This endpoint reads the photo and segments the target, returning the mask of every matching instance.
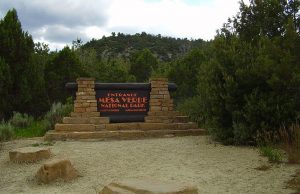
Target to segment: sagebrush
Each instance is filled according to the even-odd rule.
[[[24,128],[30,126],[34,120],[34,118],[25,113],[24,114],[17,112],[13,112],[13,116],[12,117],[9,121],[10,124],[14,127],[20,128]]]
[[[68,100],[66,104],[63,104],[59,102],[57,103],[53,103],[50,110],[48,111],[44,117],[44,123],[45,131],[51,130],[54,129],[55,124],[57,123],[61,123],[64,116],[65,116],[69,115],[73,108],[73,103],[72,105],[71,100]]]
[[[0,124],[0,141],[7,141],[13,138],[14,136],[14,130],[10,123],[9,123],[2,121]]]

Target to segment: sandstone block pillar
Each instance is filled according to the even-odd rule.
[[[166,78],[155,78],[150,80],[151,88],[149,104],[149,109],[148,116],[145,117],[145,122],[150,123],[171,123],[174,121],[176,114],[177,113],[173,111],[173,101],[170,97],[170,94],[168,88],[168,79]]]
[[[150,80],[151,86],[149,110],[151,112],[165,112],[172,111],[173,109],[173,102],[170,97],[170,94],[168,88],[168,79],[166,78],[155,78]]]
[[[95,95],[96,95],[94,88],[95,88],[95,79],[93,78],[79,78],[76,80],[77,82],[78,89],[76,93],[76,98],[74,102],[74,110],[71,114],[72,117],[96,117],[100,116],[100,114],[97,110],[97,103]]]

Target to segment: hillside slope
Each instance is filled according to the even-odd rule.
[[[97,40],[93,39],[82,46],[85,49],[95,49],[98,57],[102,58],[115,57],[122,57],[126,58],[137,51],[147,48],[161,61],[170,61],[177,58],[182,56],[188,52],[193,48],[205,46],[207,42],[201,39],[193,40],[183,39],[168,37],[164,37],[160,35],[153,35],[143,32],[140,34],[131,35],[120,33],[112,33],[112,36],[107,37],[103,36],[102,38]]]

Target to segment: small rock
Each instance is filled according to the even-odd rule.
[[[43,164],[37,172],[36,176],[38,180],[46,184],[51,182],[59,178],[63,179],[64,181],[68,181],[77,177],[77,172],[75,168],[72,165],[69,159],[57,159]]]
[[[194,186],[189,186],[180,184],[168,183],[155,180],[141,179],[130,179],[121,181],[115,182],[113,182],[103,188],[103,190],[98,194],[152,194],[198,194],[198,189]]]
[[[35,147],[23,147],[9,152],[9,155],[10,161],[17,162],[21,162],[19,163],[26,162],[35,162],[43,159],[47,159],[50,158],[51,154],[50,149],[41,148]]]

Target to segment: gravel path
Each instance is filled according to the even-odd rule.
[[[246,147],[241,147],[225,146],[213,143],[207,137],[200,136],[196,137],[178,137],[157,139],[115,141],[65,141],[55,142],[54,146],[49,146],[54,155],[52,158],[66,158],[70,159],[74,166],[80,173],[80,177],[70,182],[55,182],[48,185],[38,184],[34,177],[35,173],[44,161],[41,161],[35,164],[17,164],[9,162],[8,151],[12,149],[31,145],[34,143],[41,143],[42,139],[38,139],[17,140],[4,143],[0,152],[0,193],[41,193],[45,194],[60,193],[97,193],[107,184],[115,180],[126,178],[134,178],[145,177],[172,182],[172,181],[197,185],[200,192],[205,194],[228,193],[232,194],[245,193],[292,193],[293,191],[285,188],[285,184],[300,166],[283,164],[273,165],[268,171],[259,171],[254,168],[264,165],[269,165],[266,158],[259,156],[257,149]]]

